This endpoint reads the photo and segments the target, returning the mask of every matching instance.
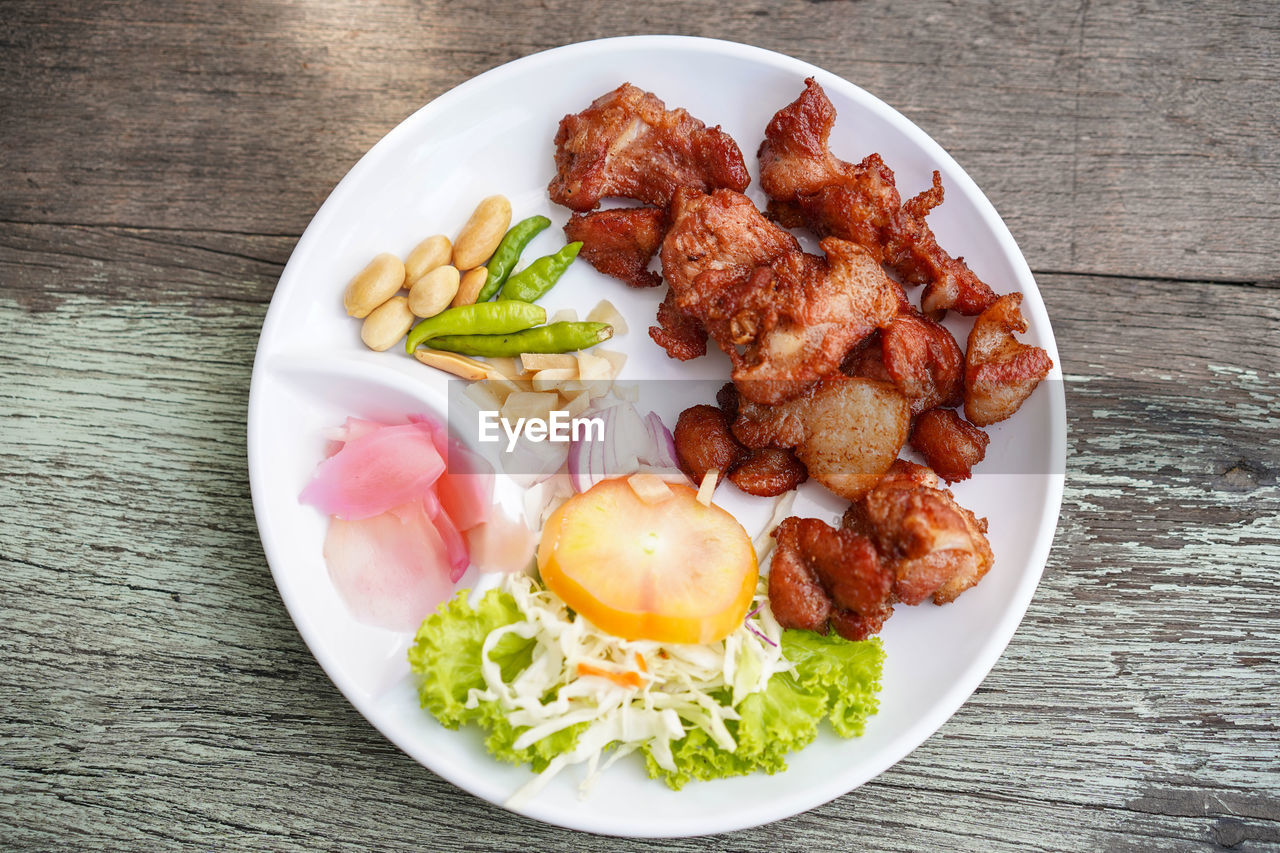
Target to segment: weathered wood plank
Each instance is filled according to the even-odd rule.
[[[330,188],[375,140],[424,102],[481,71],[534,51],[579,40],[639,31],[680,32],[756,43],[810,60],[858,83],[902,110],[953,152],[997,204],[1036,270],[1274,283],[1275,190],[1280,184],[1280,151],[1273,124],[1280,107],[1275,50],[1280,27],[1272,2],[1235,0],[1228,15],[1212,3],[981,3],[954,10],[934,3],[748,2],[709,9],[698,3],[580,4],[565,0],[509,5],[424,2],[239,3],[232,12],[194,3],[7,3],[0,39],[0,145],[9,179],[0,200],[0,220],[293,235],[299,233]]]
[[[0,601],[0,680],[8,700],[0,722],[0,825],[13,845],[50,846],[77,838],[111,846],[328,846],[461,849],[647,849],[656,845],[576,836],[503,813],[443,783],[392,748],[348,706],[308,655],[277,598],[257,544],[242,454],[248,374],[263,309],[254,285],[227,301],[205,300],[215,272],[155,303],[92,296],[87,261],[62,262],[67,295],[53,311],[32,312],[5,294],[0,313],[0,368],[6,374],[0,505],[22,509],[0,516],[0,556],[9,592]],[[1216,844],[1259,848],[1280,842],[1280,733],[1272,698],[1280,689],[1280,528],[1280,432],[1273,428],[1280,302],[1273,290],[1046,275],[1041,277],[1067,370],[1071,444],[1066,505],[1053,556],[1030,613],[1003,659],[972,700],[932,740],[873,784],[806,815],[723,839],[678,841],[663,850],[831,848],[852,835],[884,849],[1193,849]],[[133,275],[134,234],[95,231],[109,264],[103,286],[112,293]],[[149,261],[166,274],[207,249],[156,246]],[[1197,316],[1235,330],[1232,348],[1218,346]],[[95,329],[93,355],[62,342],[87,327]],[[247,239],[221,245],[218,259],[258,254]],[[197,334],[219,342],[218,348],[189,347]]]

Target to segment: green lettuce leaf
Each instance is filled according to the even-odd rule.
[[[475,723],[490,731],[485,745],[496,758],[514,764],[530,764],[537,773],[544,769],[553,757],[574,748],[579,734],[589,724],[581,723],[548,736],[521,750],[514,749],[514,742],[523,730],[512,727],[497,702],[480,702],[476,708],[464,707],[470,689],[484,690],[485,684],[481,670],[481,655],[485,638],[495,629],[521,620],[522,616],[513,597],[503,591],[491,590],[472,608],[467,601],[467,592],[463,591],[423,622],[408,653],[411,669],[421,676],[419,695],[421,706],[432,714],[444,727],[455,729],[464,723]],[[490,660],[499,663],[504,680],[510,681],[530,664],[535,642],[509,633],[501,639],[490,654]]]
[[[702,729],[694,729],[672,745],[675,772],[660,768],[646,747],[646,763],[650,778],[660,778],[676,790],[693,779],[707,780],[761,771],[772,774],[786,768],[785,756],[807,745],[816,737],[820,720],[827,717],[836,733],[846,738],[862,734],[866,718],[877,710],[884,649],[878,638],[855,642],[805,631],[787,630],[783,632],[783,652],[796,666],[795,672],[774,674],[765,691],[747,697],[738,707],[741,720],[726,723],[738,746],[732,753],[719,746]]]
[[[815,737],[824,717],[841,737],[859,736],[864,729],[866,718],[877,711],[884,650],[879,638],[854,642],[804,631],[785,630],[782,637],[784,655],[796,664],[795,672],[774,674],[765,691],[748,696],[737,706],[741,719],[726,723],[738,746],[732,753],[716,744],[706,732],[696,727],[671,745],[676,770],[661,769],[647,748],[643,750],[650,775],[677,789],[693,780],[710,780],[760,771],[772,774],[786,768],[785,756],[808,745]],[[528,764],[538,773],[556,756],[572,750],[589,723],[579,723],[517,751],[513,744],[523,729],[513,728],[496,702],[482,702],[475,708],[465,708],[468,691],[485,687],[480,664],[484,639],[492,630],[522,619],[513,597],[495,589],[481,598],[474,609],[467,603],[465,591],[424,621],[408,654],[412,670],[420,675],[420,704],[449,729],[469,722],[487,729],[486,747],[497,759],[514,764]],[[507,634],[490,655],[499,665],[508,682],[531,663],[534,641]]]

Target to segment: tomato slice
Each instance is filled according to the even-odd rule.
[[[624,479],[609,479],[568,500],[552,514],[544,528],[537,557],[543,581],[574,610],[602,630],[627,639],[643,639],[672,643],[709,643],[725,638],[742,622],[753,597],[759,575],[756,555],[746,531],[732,515],[715,505],[705,506],[697,501],[695,489],[673,484],[671,498],[651,504],[642,500]]]

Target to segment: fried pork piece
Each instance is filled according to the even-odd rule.
[[[670,202],[677,188],[685,186],[704,192],[719,188],[744,189],[751,182],[738,144],[718,127],[709,128],[682,109],[668,110],[656,96],[627,83],[596,99],[585,111],[562,118],[555,138],[557,175],[547,188],[552,201],[582,212],[595,208],[603,197],[627,197],[664,208]]]
[[[878,632],[892,612],[890,597],[894,581],[892,572],[882,566],[871,540],[850,530],[833,528],[818,519],[789,517],[780,524],[773,534],[777,541],[769,576],[769,601],[774,616],[783,627],[811,630],[825,634],[833,626],[841,636],[851,640],[860,640]]]
[[[726,477],[744,492],[759,496],[777,496],[796,487],[808,477],[805,468],[790,451],[776,448],[746,449],[735,439],[730,429],[728,416],[719,408],[708,405],[696,405],[681,412],[673,433],[676,454],[682,469],[696,483],[700,483],[710,469],[718,469],[717,484]]]
[[[647,269],[649,262],[660,248],[665,231],[665,213],[661,209],[643,207],[599,210],[584,214],[575,212],[563,228],[568,242],[580,241],[584,243],[579,254],[599,272],[619,279],[633,287],[653,287],[662,283],[661,276]]]
[[[862,497],[892,465],[907,438],[910,419],[908,401],[894,385],[867,379],[848,377],[838,373],[824,379],[806,395],[779,405],[768,406],[742,399],[732,430],[736,438],[747,447],[791,447],[809,475],[834,493],[853,501]]]
[[[977,318],[969,335],[965,357],[965,377],[964,408],[966,416],[976,426],[985,426],[1008,418],[1019,408],[1054,365],[1044,349],[1024,344],[1016,340],[1013,333],[1026,331],[1028,326],[1020,311],[1022,295],[1015,293],[1003,296]]]
[[[676,454],[682,469],[695,483],[701,483],[709,470],[718,469],[717,485],[735,467],[747,452],[734,437],[730,430],[729,421],[722,410],[712,405],[695,405],[685,410],[680,414],[673,432]]]
[[[669,290],[657,311],[657,325],[649,327],[650,338],[665,350],[672,359],[688,360],[705,355],[707,334],[705,330],[697,320],[681,311],[675,303],[674,292]]]
[[[972,467],[983,459],[990,439],[984,431],[966,421],[950,409],[935,408],[925,412],[916,418],[910,437],[910,446],[923,455],[929,467],[950,484],[970,478]]]
[[[733,362],[732,377],[744,397],[759,403],[779,403],[798,396],[824,376],[834,373],[848,350],[897,313],[897,290],[868,251],[848,241],[828,239],[821,242],[825,258],[801,252],[795,238],[763,217],[747,197],[726,189],[704,196],[683,188],[677,194],[670,211],[672,223],[660,251],[664,272],[679,310],[697,321]]]
[[[931,469],[899,459],[874,488],[845,512],[843,527],[872,539],[885,565],[894,573],[893,593],[897,601],[910,605],[919,604],[931,596],[936,604],[948,603],[980,580],[991,567],[993,556],[985,535],[987,523],[959,505]]]
[[[963,398],[963,372],[964,356],[953,336],[945,327],[912,310],[898,315],[888,327],[871,336],[864,344],[849,353],[840,367],[845,374],[894,383],[908,399],[913,416],[935,407],[960,405]]]
[[[729,474],[729,480],[742,491],[756,496],[775,497],[795,488],[809,478],[807,470],[792,451],[779,448],[759,448],[755,449],[744,449],[744,455]]]
[[[881,334],[883,366],[892,380],[909,399],[913,416],[935,407],[959,405],[962,400],[964,356],[953,336],[946,328],[926,317],[911,313],[899,315]]]
[[[935,171],[931,188],[902,204],[892,173],[877,153],[854,165],[833,156],[827,143],[837,113],[816,80],[809,78],[800,97],[772,117],[758,153],[761,166],[761,186],[771,200],[769,212],[791,228],[802,222],[819,236],[834,236],[860,243],[909,284],[926,284],[921,307],[930,315],[953,309],[965,314],[980,314],[996,296],[959,258],[953,258],[940,247],[923,217],[944,198],[940,175]]]

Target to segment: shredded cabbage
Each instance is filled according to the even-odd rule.
[[[784,756],[814,739],[820,721],[827,716],[841,736],[859,735],[866,717],[875,713],[884,648],[878,639],[852,643],[839,638],[781,629],[769,610],[764,579],[760,582],[748,619],[722,642],[699,645],[628,641],[594,628],[530,575],[511,575],[471,607],[462,594],[424,622],[408,655],[413,669],[421,675],[421,704],[448,728],[472,721],[490,730],[485,746],[500,760],[529,764],[538,775],[514,794],[507,804],[515,806],[537,794],[561,769],[583,763],[587,769],[579,791],[584,795],[599,772],[630,752],[641,751],[650,775],[677,789],[692,779],[710,779],[762,770],[772,773],[785,768]]]

